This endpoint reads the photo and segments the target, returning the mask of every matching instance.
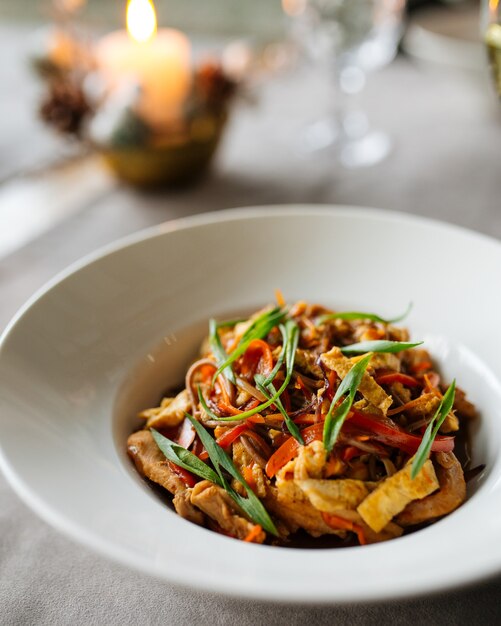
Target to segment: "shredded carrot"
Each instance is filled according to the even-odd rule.
[[[260,404],[260,400],[256,399],[258,398],[254,398],[251,400],[245,405],[244,410],[245,411],[251,410],[255,408]],[[264,422],[264,419],[262,419],[262,422]],[[258,417],[262,417],[260,416],[258,415]]]
[[[254,542],[255,539],[259,536],[262,531],[262,527],[258,524],[255,524],[244,540],[246,542]]]
[[[285,465],[298,454],[299,448],[299,443],[292,437],[288,437],[285,441],[274,453],[270,458],[267,463],[265,470],[269,478],[271,478]]]
[[[373,340],[383,339],[386,333],[385,330],[376,328],[368,328],[363,334],[362,340],[364,341]]]
[[[424,361],[422,361],[411,365],[410,368],[414,373],[420,372],[425,370],[429,370],[433,368],[433,364],[428,360]]]
[[[256,368],[260,371],[259,372],[266,375],[270,374],[273,368],[273,357],[271,349],[268,343],[261,339],[254,339],[249,345],[243,357],[243,371],[245,366],[253,375]],[[258,359],[257,357],[260,352],[260,356]]]
[[[252,491],[256,491],[257,486],[252,469],[252,466],[245,466],[243,469],[243,476],[245,480],[249,486],[252,490]]]
[[[243,434],[247,432],[252,428],[252,424],[249,424],[247,420],[243,423],[238,425],[231,428],[225,430],[225,431],[216,441],[217,444],[224,449],[228,448],[231,444]],[[209,457],[208,453],[205,449],[198,455],[201,460],[206,461]]]
[[[375,378],[376,382],[380,384],[386,385],[396,383],[400,383],[407,387],[418,387],[422,385],[422,383],[413,377],[408,375],[397,372],[390,372],[388,373],[378,373]]]
[[[342,460],[338,458],[333,454],[331,454],[324,468],[325,476],[327,479],[331,476],[341,474],[345,469],[345,465]],[[359,452],[357,448],[351,446],[352,450]],[[350,461],[349,457],[348,459],[343,459],[346,461]],[[347,451],[351,448],[346,448]]]
[[[312,413],[307,413],[298,417],[293,420],[295,424],[300,425],[310,424],[314,424],[318,421],[316,415]]]
[[[230,398],[223,380],[221,376],[219,376],[217,380],[217,386],[223,397],[223,402],[227,404],[231,404]]]
[[[441,392],[438,387],[438,385],[440,378],[435,372],[431,372],[423,375],[423,377],[426,383],[426,390],[434,393],[440,400],[443,396]],[[431,377],[434,373],[435,381],[434,383],[431,379]]]
[[[217,403],[218,408],[223,412],[227,414],[235,416],[240,414],[244,412],[237,408],[232,405],[221,400],[218,400]]]
[[[350,531],[356,533],[359,541],[360,545],[366,545],[367,543],[364,532],[363,527],[351,521],[339,516],[327,513],[322,512],[322,517],[326,524],[332,528],[337,530],[341,529]]]
[[[167,464],[172,471],[182,480],[186,487],[194,487],[198,479],[190,472],[170,461],[167,461]]]
[[[328,397],[331,401],[334,396],[335,392],[335,385],[338,378],[337,372],[335,370],[331,370],[327,376],[327,382],[328,384],[326,392],[327,397]]]
[[[336,382],[338,378],[337,372],[335,370],[331,370],[328,375],[327,377],[329,385],[329,387],[333,387]]]
[[[282,308],[285,307],[286,303],[281,290],[277,288],[276,290],[275,288],[275,295],[276,301],[278,306]]]
[[[419,404],[422,400],[422,396],[419,397],[393,409],[388,410],[387,413],[388,416],[392,416],[402,412]]]
[[[204,365],[200,368],[200,372],[203,382],[207,382],[211,380],[213,374],[215,369],[217,369],[218,368],[214,365],[215,366],[209,365]]]
[[[261,424],[265,423],[265,419],[259,414],[254,414],[246,419],[247,422],[255,424]],[[254,406],[247,406],[248,410],[250,410],[256,406],[257,406],[257,404]],[[259,401],[256,402],[259,403]]]
[[[345,448],[341,454],[341,457],[343,461],[348,462],[352,460],[354,458],[363,454],[364,454],[364,452],[358,448],[354,446],[349,446]]]
[[[302,391],[309,396],[310,392],[308,388],[304,382],[299,374],[296,376],[295,387],[295,388],[300,390]]]
[[[265,470],[270,479],[285,465],[298,454],[300,445],[294,437],[290,436],[284,442],[273,454],[268,461]],[[321,440],[323,435],[323,423],[315,424],[304,429],[301,434],[306,445],[315,440]]]

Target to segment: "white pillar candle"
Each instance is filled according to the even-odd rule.
[[[161,29],[156,32],[156,20],[153,6],[150,0],[130,0],[127,12],[127,27],[129,32],[123,31],[112,32],[101,39],[96,48],[97,63],[112,85],[127,80],[134,80],[141,85],[142,94],[139,107],[149,122],[159,125],[170,122],[181,114],[182,107],[191,86],[190,45],[188,38],[181,32],[173,29]]]

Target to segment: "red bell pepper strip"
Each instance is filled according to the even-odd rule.
[[[258,524],[253,526],[253,527],[243,541],[248,542],[254,542],[260,534],[262,531],[262,527]]]
[[[354,458],[358,456],[364,455],[364,451],[354,446],[348,446],[342,451],[341,456],[341,460],[345,462],[348,462]]]
[[[242,358],[242,373],[247,374],[254,374],[257,368],[261,374],[268,376],[270,374],[273,368],[273,358],[271,349],[268,343],[261,339],[254,339],[249,345]]]
[[[168,461],[168,466],[185,484],[188,488],[194,487],[197,481],[196,477],[190,472],[170,461]]]
[[[190,447],[194,440],[196,435],[196,433],[189,420],[185,418],[182,423],[179,433],[175,440],[179,445],[186,449]]]
[[[393,373],[386,373],[375,377],[376,382],[379,384],[384,384],[388,385],[398,382],[407,387],[418,387],[423,386],[418,380],[411,376],[397,372]]]
[[[402,430],[394,423],[389,420],[385,422],[375,417],[374,418],[353,409],[348,416],[347,423],[357,426],[372,434],[374,438],[382,443],[398,448],[410,454],[414,454],[417,450],[423,438],[417,435],[408,433]],[[440,451],[445,452],[451,452],[454,448],[454,437],[448,436],[437,436],[433,442],[431,450],[436,452]]]
[[[367,542],[365,536],[364,532],[363,527],[351,521],[339,516],[323,512],[322,513],[322,517],[325,523],[332,528],[337,530],[341,529],[350,531],[356,533],[359,541],[360,545],[366,545]]]
[[[216,441],[223,449],[227,449],[234,441],[244,433],[249,430],[249,424],[245,422],[228,430],[219,437]],[[199,456],[200,459],[204,461],[209,458],[208,452],[204,450]]]
[[[282,467],[298,454],[300,445],[298,441],[294,437],[290,436],[273,454],[268,461],[265,469],[266,473],[270,478],[274,476],[281,467]],[[306,445],[315,440],[322,440],[324,423],[319,423],[308,427],[301,431],[301,435]]]
[[[433,367],[432,361],[426,360],[425,361],[417,362],[409,366],[411,370],[415,373],[423,372],[424,371],[431,370]]]

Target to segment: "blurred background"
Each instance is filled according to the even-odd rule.
[[[158,0],[155,4],[160,24],[172,23],[183,30],[203,34],[209,32],[219,35],[241,36],[255,33],[264,37],[277,37],[283,32],[283,15],[280,2],[261,0],[232,2],[232,0],[217,0],[205,2],[194,0]],[[3,0],[0,12],[1,18],[30,23],[44,23],[51,11],[51,3],[47,0]],[[117,0],[87,0],[85,8],[86,19],[99,30],[115,29],[124,19],[125,3]]]
[[[2,0],[0,7],[0,260],[27,246],[36,246],[39,237],[57,228],[74,242],[61,258],[70,261],[81,252],[143,226],[191,213],[249,204],[315,202],[366,205],[431,215],[488,231],[501,227],[497,209],[499,199],[500,108],[489,64],[485,30],[499,9],[497,1],[335,0],[156,0],[159,33],[165,27],[177,29],[189,43],[194,79],[178,125],[159,130],[133,91],[104,91],[95,65],[82,71],[82,54],[61,72],[51,73],[68,51],[58,38],[61,31],[94,53],[108,32],[125,29],[126,0]],[[78,219],[96,231],[94,239],[80,239],[75,229]],[[205,155],[197,152],[203,133]],[[65,247],[60,239],[52,255]],[[491,45],[491,64],[497,58]],[[156,171],[156,180],[144,181]]]

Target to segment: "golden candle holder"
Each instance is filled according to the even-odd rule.
[[[145,41],[132,41],[125,31],[117,31],[90,45],[74,35],[74,30],[67,27],[74,15],[60,15],[58,30],[53,32],[52,45],[43,54],[34,59],[34,68],[45,83],[45,93],[39,111],[43,121],[65,135],[96,151],[110,170],[122,181],[138,187],[188,184],[201,176],[209,169],[224,131],[237,86],[236,78],[230,77],[219,60],[200,62],[192,66],[190,59],[190,43],[186,35],[172,29],[161,29],[157,32],[153,4],[140,0],[129,0],[128,9],[145,11],[151,22],[150,33]],[[139,26],[136,14],[132,25]]]
[[[124,147],[95,146],[105,163],[120,180],[137,187],[179,186],[191,183],[205,174],[209,168],[221,139],[227,119],[226,115],[206,115],[193,120],[190,124],[188,133],[180,136],[158,138],[150,144]]]

